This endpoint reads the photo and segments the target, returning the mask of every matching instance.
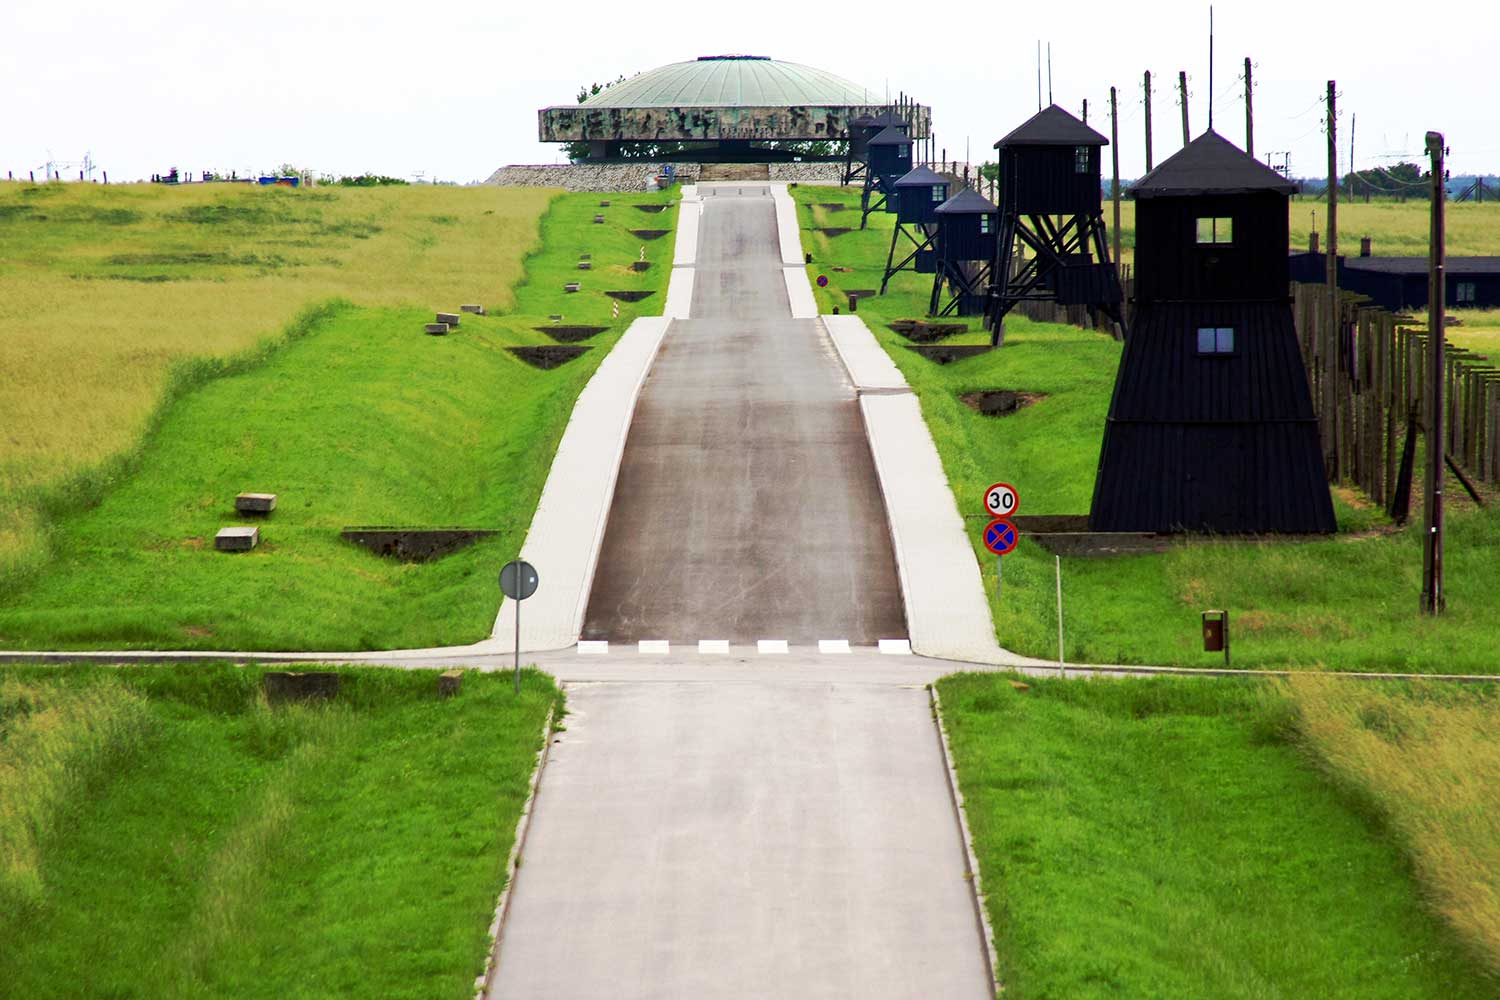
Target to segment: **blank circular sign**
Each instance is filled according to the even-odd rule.
[[[514,600],[525,600],[536,592],[539,581],[539,576],[534,566],[523,560],[514,560],[504,566],[500,573],[499,584],[504,595]]]

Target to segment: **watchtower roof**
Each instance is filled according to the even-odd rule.
[[[935,186],[948,183],[947,179],[925,166],[918,166],[894,182],[895,187]]]
[[[892,126],[884,129],[869,139],[868,146],[898,145],[912,142],[911,138],[897,128]]]
[[[998,213],[998,207],[981,195],[969,188],[965,188],[939,206],[935,211],[939,214],[953,215],[978,214],[991,214]]]
[[[1132,185],[1129,190],[1138,198],[1267,192],[1290,194],[1296,191],[1295,183],[1255,159],[1210,129]]]
[[[1059,106],[1053,104],[1039,112],[996,143],[994,148],[998,149],[1013,146],[1102,146],[1108,144],[1108,139]]]

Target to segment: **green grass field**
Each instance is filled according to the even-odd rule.
[[[1240,666],[1496,673],[1500,663],[1493,641],[1494,594],[1500,591],[1500,565],[1489,555],[1500,542],[1500,514],[1474,508],[1454,482],[1450,483],[1447,556],[1448,614],[1435,622],[1416,614],[1421,585],[1420,517],[1400,532],[1352,491],[1334,491],[1340,536],[1300,544],[1194,541],[1160,555],[1063,560],[1065,655],[1079,662],[1215,666],[1223,659],[1200,651],[1199,613],[1212,607],[1231,610],[1234,663]],[[996,599],[996,560],[981,548],[981,490],[998,478],[1019,487],[1022,514],[1087,514],[1120,346],[1107,336],[1070,327],[1009,320],[1003,350],[941,367],[913,353],[887,322],[925,315],[932,278],[906,272],[893,278],[888,295],[860,300],[858,311],[917,392],[961,511],[968,521],[1002,645],[1027,654],[1052,658],[1057,652],[1053,557],[1029,541],[1005,559],[1003,599]],[[858,203],[854,189],[796,188],[805,248],[815,255],[808,274],[829,278],[828,288],[815,290],[822,312],[847,308],[847,290],[878,288],[890,240],[892,216],[873,214],[868,231],[831,236],[808,228],[858,226],[858,214],[814,206]],[[997,388],[1036,394],[1036,401],[1009,416],[985,417],[960,400],[967,393]],[[988,343],[979,319],[970,319],[970,331],[944,343]]]
[[[468,999],[487,953],[487,932],[548,712],[561,696],[545,676],[527,670],[518,699],[507,675],[468,672],[457,698],[438,699],[434,672],[342,668],[342,693],[326,706],[269,708],[258,693],[260,669],[186,663],[169,667],[0,667],[0,981],[4,995],[20,997],[300,997],[363,996]]]
[[[47,561],[47,525],[59,509],[94,502],[118,476],[165,405],[204,377],[208,368],[274,337],[308,307],[340,298],[367,305],[439,308],[480,301],[498,312],[511,307],[523,256],[536,241],[539,218],[557,192],[490,188],[310,189],[257,188],[240,185],[113,185],[0,183],[0,364],[8,390],[0,395],[0,579]]]
[[[303,318],[276,349],[265,348],[224,369],[212,369],[167,410],[126,473],[104,482],[89,507],[64,511],[50,524],[48,560],[0,581],[0,645],[16,648],[339,649],[417,647],[475,641],[489,634],[499,599],[492,571],[517,552],[577,395],[633,316],[659,313],[659,294],[622,310],[614,321],[606,289],[663,290],[670,261],[654,259],[670,238],[647,245],[650,270],[630,271],[642,245],[627,228],[674,228],[676,209],[652,216],[628,207],[636,203],[669,204],[670,194],[614,196],[609,224],[593,225],[597,195],[559,195],[540,223],[540,244],[526,261],[526,279],[508,292],[511,306],[484,318],[465,316],[459,331],[443,339],[421,333],[434,308],[456,309],[460,299],[417,308],[325,304]],[[432,563],[403,566],[340,540],[341,526],[376,525],[497,527],[500,534]],[[540,331],[555,313],[569,324],[607,325],[584,356],[550,372],[532,368],[504,348],[552,342]],[[244,489],[276,492],[280,499],[255,552],[231,557],[211,550],[217,528],[244,521],[233,512],[233,497]],[[579,252],[593,253],[594,270],[576,271]],[[583,291],[565,295],[563,283],[581,279]]]
[[[1166,679],[1086,682],[1026,679],[1029,688],[1018,691],[1004,675],[958,675],[938,683],[999,956],[1006,998],[1206,997],[1225,998],[1310,997],[1358,1000],[1493,997],[1500,983],[1485,966],[1500,955],[1482,953],[1423,903],[1430,889],[1383,818],[1384,799],[1366,797],[1327,779],[1298,745],[1296,714],[1272,688],[1251,682]],[[1492,698],[1484,710],[1493,727],[1495,709]]]

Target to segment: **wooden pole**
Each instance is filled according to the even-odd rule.
[[[1246,126],[1246,153],[1254,159],[1253,99],[1252,66],[1251,59],[1247,56],[1244,61],[1244,82]]]
[[[1112,169],[1113,235],[1114,262],[1118,271],[1122,270],[1121,232],[1121,201],[1119,159],[1118,118],[1117,95],[1116,88],[1111,86],[1110,94]]]
[[[1443,431],[1443,397],[1446,366],[1444,362],[1445,284],[1445,227],[1444,136],[1437,132],[1427,132],[1426,143],[1430,159],[1431,189],[1428,331],[1431,362],[1429,366],[1431,403],[1427,434],[1427,462],[1424,510],[1425,524],[1422,613],[1436,615],[1445,611],[1445,594],[1443,588],[1443,556],[1444,526],[1443,493],[1445,442]]]
[[[1179,71],[1179,90],[1181,110],[1182,136],[1184,146],[1188,145],[1190,141],[1188,98],[1186,75],[1185,71]]]
[[[1331,370],[1337,372],[1338,357],[1340,309],[1337,266],[1337,162],[1336,139],[1336,82],[1331,80],[1327,83],[1327,137],[1328,175],[1326,221],[1327,237],[1325,282],[1328,290],[1326,328],[1332,350],[1328,359]],[[1328,471],[1336,473],[1336,478],[1341,481],[1343,474],[1335,435],[1334,442],[1335,452],[1333,456],[1335,468]],[[1337,423],[1336,411],[1337,400],[1333,399],[1335,427]]]
[[[1151,74],[1149,70],[1144,73],[1145,166],[1147,174],[1153,169],[1152,139]]]

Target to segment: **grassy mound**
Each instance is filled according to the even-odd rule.
[[[90,502],[104,491],[166,403],[204,377],[204,367],[184,362],[227,359],[252,349],[315,304],[343,298],[361,305],[405,305],[438,308],[479,301],[498,311],[511,307],[523,256],[536,240],[539,219],[556,193],[549,190],[480,188],[291,189],[220,185],[185,186],[0,183],[0,370],[6,373],[7,391],[0,396],[0,579],[47,560],[46,531],[56,507]]]
[[[0,645],[21,648],[351,649],[431,646],[474,641],[489,634],[499,597],[492,572],[518,551],[576,397],[632,317],[650,309],[623,305],[616,320],[606,289],[663,289],[671,268],[632,271],[639,244],[626,230],[626,202],[667,203],[671,195],[617,196],[616,225],[593,225],[597,196],[568,195],[557,198],[541,224],[541,241],[508,308],[485,317],[465,315],[459,330],[443,338],[421,333],[434,308],[327,306],[305,317],[276,350],[263,350],[230,367],[215,367],[165,413],[130,473],[103,484],[91,507],[60,516],[51,533],[51,558],[41,571],[0,583]],[[350,525],[461,526],[499,529],[497,535],[433,563],[403,566],[342,541],[338,529]],[[554,315],[606,327],[583,356],[552,372],[532,368],[505,348],[553,342],[543,333]],[[262,546],[242,556],[214,553],[211,540],[219,527],[247,522],[233,511],[233,497],[246,489],[278,493],[278,510],[262,524]],[[594,255],[594,271],[575,270],[580,247]],[[563,293],[563,283],[582,280],[579,293]],[[436,305],[456,310],[457,298]],[[657,218],[676,220],[674,207]]]

